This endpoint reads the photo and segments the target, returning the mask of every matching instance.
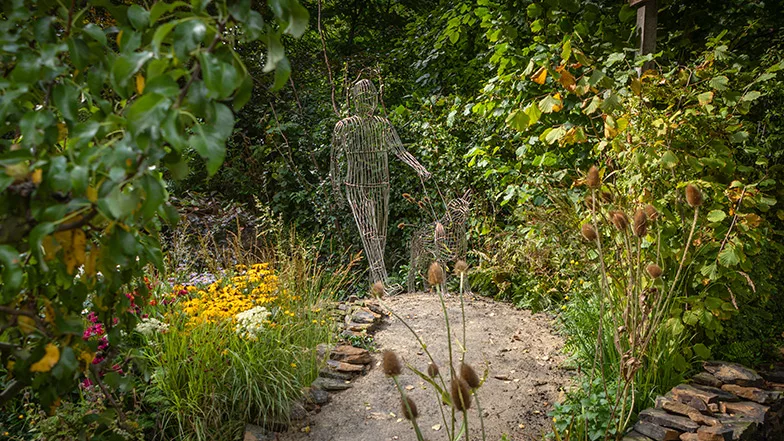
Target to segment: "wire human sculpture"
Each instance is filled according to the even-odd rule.
[[[422,227],[414,232],[411,239],[410,248],[410,262],[407,280],[407,288],[409,292],[414,292],[416,288],[416,277],[424,273],[431,262],[436,261],[443,266],[448,263],[453,263],[459,260],[465,260],[467,248],[466,231],[466,223],[470,209],[470,191],[466,191],[463,195],[450,201],[447,205],[445,214],[438,220]],[[423,277],[426,290],[428,287],[427,278]]]
[[[355,82],[350,91],[352,116],[343,119],[335,125],[332,141],[330,175],[334,192],[342,205],[342,198],[337,178],[342,174],[347,199],[360,234],[369,265],[370,283],[380,281],[387,285],[387,275],[384,259],[387,231],[389,194],[390,184],[388,166],[388,151],[394,153],[399,159],[413,168],[422,179],[430,178],[430,173],[405,149],[398,135],[388,119],[374,114],[378,100],[377,90],[370,80],[364,79]],[[342,173],[342,162],[345,162],[345,174]]]

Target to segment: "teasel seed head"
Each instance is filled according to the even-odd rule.
[[[687,203],[693,208],[701,206],[703,202],[703,196],[700,190],[694,185],[688,184],[685,191]]]
[[[469,364],[465,363],[461,363],[460,368],[460,377],[463,378],[470,387],[470,388],[475,389],[479,387],[481,383],[480,379],[476,372]]]
[[[591,210],[595,209],[594,204],[595,199],[590,195],[586,195],[584,202],[587,208]]]
[[[592,224],[588,223],[586,223],[582,225],[581,230],[582,236],[587,240],[592,242],[596,240],[598,236],[596,231]]]
[[[404,193],[403,192],[402,197],[409,202],[414,202],[414,200],[409,193]]]
[[[604,191],[606,192],[602,192],[601,196],[603,201],[607,203],[612,203],[613,199],[614,199],[612,193],[608,191]]]
[[[430,363],[428,366],[427,370],[428,374],[431,378],[435,378],[439,374],[439,370],[438,366],[434,363]]]
[[[440,285],[444,280],[444,272],[442,268],[438,263],[438,262],[433,261],[429,267],[427,275],[428,277],[428,282],[431,286]]]
[[[468,383],[463,379],[459,377],[453,377],[451,384],[451,396],[453,405],[457,411],[465,411],[469,409],[471,405],[471,392]]]
[[[454,272],[458,274],[464,274],[466,273],[468,269],[468,265],[465,261],[461,259],[456,262],[454,268]]]
[[[397,226],[398,229],[402,229],[405,228],[405,224],[404,222],[400,222]]]
[[[637,209],[635,213],[633,218],[634,224],[634,232],[637,237],[644,237],[647,233],[647,215],[643,209]]]
[[[406,419],[411,420],[415,420],[418,416],[418,411],[416,406],[414,402],[410,397],[407,396],[403,399],[401,399],[401,406],[403,415]]]
[[[655,207],[650,204],[647,204],[644,208],[645,213],[647,217],[650,221],[655,221],[658,217],[659,214]]]
[[[662,269],[659,265],[655,264],[649,264],[646,268],[646,270],[650,277],[654,279],[658,279],[662,274]]]
[[[376,281],[371,287],[371,293],[374,298],[381,298],[385,295],[385,290],[382,282],[380,281]]]
[[[599,176],[599,172],[598,168],[594,165],[589,168],[586,178],[586,182],[589,187],[593,189],[598,189],[601,185],[601,181]]]
[[[418,204],[419,208],[421,209],[425,209],[426,207],[425,203],[423,201],[419,201]]]
[[[613,224],[618,230],[625,231],[628,227],[628,218],[626,214],[621,211],[612,211],[608,214],[610,214],[610,219]]]
[[[384,373],[388,376],[393,377],[400,375],[402,372],[402,364],[394,351],[390,350],[385,350],[383,354],[383,358],[382,365]]]

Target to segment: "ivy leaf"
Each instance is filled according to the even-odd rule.
[[[707,220],[713,223],[721,222],[723,220],[727,217],[726,213],[724,211],[720,210],[713,210],[709,212],[707,216]]]

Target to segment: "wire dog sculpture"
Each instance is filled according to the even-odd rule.
[[[413,233],[410,244],[410,261],[407,279],[407,286],[408,292],[414,292],[416,288],[416,277],[425,273],[429,264],[435,260],[443,266],[447,263],[453,263],[459,260],[465,260],[467,251],[466,228],[466,223],[470,210],[471,196],[469,190],[459,197],[450,201],[447,205],[445,214],[438,220],[420,228]],[[427,277],[423,277],[426,291],[428,287]]]
[[[374,115],[378,102],[378,93],[371,80],[363,79],[355,82],[350,91],[352,115],[339,121],[334,128],[331,149],[330,178],[337,199],[342,206],[342,197],[337,175],[342,175],[347,199],[360,234],[369,265],[370,283],[380,281],[387,285],[387,273],[384,261],[384,253],[386,242],[390,183],[388,165],[388,152],[392,152],[402,161],[414,169],[421,179],[429,179],[430,173],[404,147],[396,131],[388,119],[382,116]],[[345,174],[341,173],[345,161]]]

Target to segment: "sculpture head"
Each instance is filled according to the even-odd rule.
[[[370,80],[363,79],[355,82],[351,89],[351,101],[353,110],[356,115],[372,115],[377,106],[378,97],[378,93],[374,85]]]

